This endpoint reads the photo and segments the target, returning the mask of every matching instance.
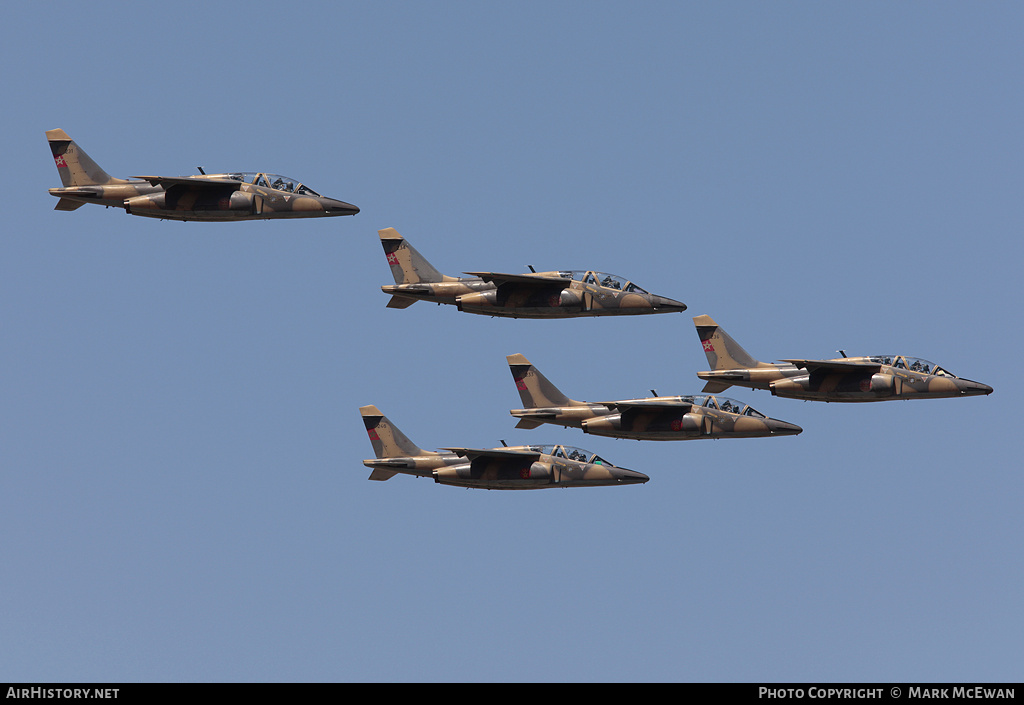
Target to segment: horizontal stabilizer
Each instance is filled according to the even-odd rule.
[[[514,428],[521,429],[534,429],[542,425],[542,423],[537,421],[526,418],[521,418]]]
[[[386,306],[387,308],[402,309],[406,308],[417,302],[417,299],[409,298],[408,297],[392,296]]]
[[[715,381],[709,381],[702,390],[702,393],[706,393],[715,394],[723,392],[733,385],[729,384],[731,383]]]
[[[378,459],[368,459],[363,461],[363,464],[369,467],[380,468],[410,468],[415,467],[415,462],[408,458],[382,458]]]
[[[54,209],[60,211],[73,211],[86,204],[84,202],[65,198],[61,198],[57,203]]]
[[[375,468],[368,478],[369,480],[380,481],[385,481],[397,474],[397,471],[387,470],[380,468]]]

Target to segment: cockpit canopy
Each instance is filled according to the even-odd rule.
[[[562,445],[531,445],[527,447],[532,451],[537,452],[559,458],[563,458],[585,463],[606,465],[613,466],[613,464],[586,450],[575,447]]]
[[[237,172],[224,175],[229,179],[259,186],[296,194],[321,197],[321,195],[298,181],[292,178],[275,174],[251,172]]]
[[[762,419],[767,417],[746,404],[730,398],[719,396],[703,395],[681,396],[682,401],[687,401],[695,406],[717,409],[727,412]]]
[[[877,355],[868,357],[873,362],[915,372],[940,376],[951,377],[957,377],[943,368],[927,360],[911,357],[896,355]]]
[[[559,276],[590,285],[603,287],[631,293],[649,294],[649,292],[622,277],[602,272],[579,270],[564,270],[559,272]]]

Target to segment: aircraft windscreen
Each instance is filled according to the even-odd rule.
[[[530,450],[555,457],[586,463],[612,465],[595,454],[580,448],[570,446],[558,445],[530,445]]]
[[[949,372],[929,361],[919,358],[895,355],[878,355],[869,357],[870,361],[897,368],[927,374],[932,374],[943,376],[956,377]]]
[[[320,194],[301,183],[297,180],[290,177],[274,174],[269,174],[254,172],[235,172],[226,175],[228,179],[271,188],[289,193],[319,197]]]
[[[566,270],[558,272],[560,276],[569,277],[576,281],[580,281],[587,284],[633,293],[640,293],[647,294],[648,292],[640,287],[619,276],[602,272],[578,270]]]
[[[693,404],[711,408],[716,408],[729,413],[739,414],[756,418],[768,418],[745,403],[730,398],[718,396],[692,396]]]

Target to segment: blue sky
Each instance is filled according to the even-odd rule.
[[[1020,380],[1021,148],[1024,11],[1014,3],[309,3],[63,4],[6,8],[0,30],[7,199],[0,257],[2,624],[0,681],[1013,681],[1022,678]],[[996,388],[989,398],[854,405],[804,403],[737,388],[727,394],[806,429],[798,438],[655,444],[594,437],[569,429],[517,430],[507,411],[520,405],[504,356],[522,352],[570,396],[592,400],[698,392],[705,363],[690,317],[707,312],[760,359],[896,352],[927,358]],[[54,213],[56,175],[43,132],[62,127],[107,171],[118,176],[252,170],[284,173],[363,209],[353,218],[228,224],[158,222],[96,207]],[[386,310],[389,272],[375,231],[396,227],[442,272],[597,268],[689,304],[686,314],[572,321],[497,320],[424,304]],[[466,491],[407,477],[368,483],[370,447],[357,412],[374,403],[422,447],[558,442],[578,445],[652,477],[644,486],[541,492]]]

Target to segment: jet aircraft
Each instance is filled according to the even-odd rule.
[[[422,477],[430,477],[439,484],[481,489],[514,490],[599,486],[614,486],[645,483],[650,479],[644,474],[615,466],[595,454],[575,447],[560,445],[507,446],[488,449],[458,448],[442,448],[440,452],[423,450],[413,443],[372,404],[359,409],[374,451],[377,458],[364,460],[363,464],[373,469],[368,479],[379,481],[387,480],[399,473]]]
[[[101,168],[60,128],[45,132],[63,185],[49,190],[50,194],[59,198],[54,210],[73,211],[88,203],[124,208],[128,214],[162,219],[209,222],[355,215],[360,209],[352,204],[325,197],[294,179],[269,173],[241,172],[196,175],[180,177],[142,176],[125,179],[112,177]]]
[[[921,399],[987,395],[993,391],[992,387],[955,376],[946,369],[926,360],[898,355],[879,355],[859,357],[846,357],[824,360],[786,359],[773,363],[757,361],[720,327],[710,316],[702,315],[693,319],[700,340],[712,370],[697,373],[698,377],[708,381],[703,390],[707,393],[718,393],[733,385],[770,390],[773,395],[780,397],[831,402],[866,402],[902,399]]]
[[[767,417],[748,405],[724,397],[706,396],[672,396],[591,403],[573,400],[565,396],[522,354],[506,356],[511,372],[525,409],[511,409],[511,415],[520,419],[517,428],[535,428],[543,423],[580,428],[585,432],[596,435],[639,440],[674,440],[766,437],[798,434],[803,430],[799,426]]]
[[[441,274],[392,227],[378,231],[396,285],[381,286],[383,292],[393,294],[386,307],[405,308],[420,300],[455,305],[461,311],[485,315],[518,318],[559,318],[680,312],[687,308],[684,303],[649,293],[635,284],[620,277],[599,272],[568,270],[537,273],[507,274],[488,272],[465,272],[471,278],[461,278]]]

